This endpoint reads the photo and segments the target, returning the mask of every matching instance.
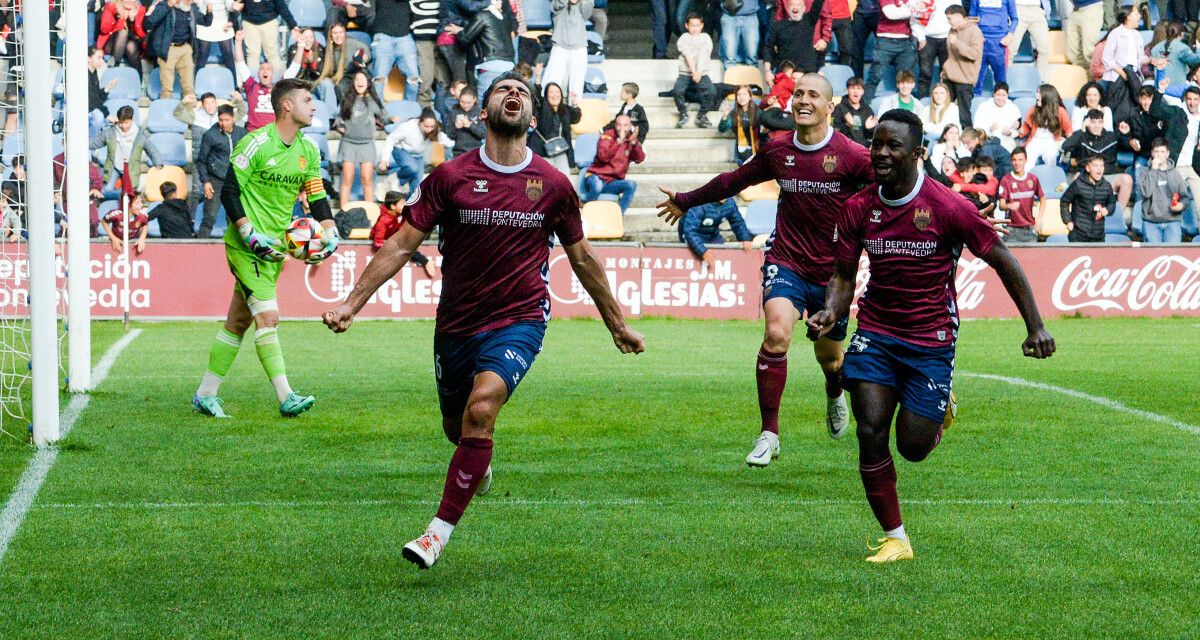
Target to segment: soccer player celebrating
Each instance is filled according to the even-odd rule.
[[[317,146],[303,136],[300,130],[311,125],[315,109],[310,85],[302,80],[286,79],[274,85],[270,94],[276,121],[245,136],[231,152],[231,171],[221,192],[221,202],[233,224],[227,229],[224,239],[228,264],[236,282],[225,325],[220,329],[210,349],[209,368],[192,400],[193,407],[204,415],[227,419],[217,392],[235,359],[244,335],[252,320],[256,327],[254,341],[258,357],[277,395],[281,415],[294,418],[312,407],[316,398],[295,393],[289,384],[277,331],[279,312],[276,296],[276,286],[284,258],[282,239],[299,195],[306,195],[312,216],[323,226],[324,248],[305,261],[315,265],[336,251],[339,239],[320,174],[320,155]]]
[[[870,278],[858,302],[858,326],[847,351],[842,373],[849,388],[859,444],[860,471],[868,501],[885,534],[868,561],[877,563],[911,559],[914,553],[901,521],[895,468],[889,446],[889,432],[898,404],[900,409],[895,421],[897,450],[913,463],[925,459],[941,440],[950,391],[958,324],[954,275],[963,245],[996,271],[1025,322],[1029,334],[1022,347],[1025,356],[1045,359],[1055,352],[1055,342],[1045,329],[1024,272],[990,225],[967,199],[925,176],[920,169],[923,153],[921,120],[909,111],[893,110],[882,115],[875,130],[870,153],[877,184],[852,197],[838,216],[834,277],[829,281],[826,308],[808,319],[808,328],[825,335],[848,317],[861,253],[865,248],[870,260]]]
[[[323,314],[325,323],[335,332],[344,332],[373,293],[403,267],[435,226],[441,226],[443,289],[436,316],[434,364],[445,434],[457,448],[451,459],[439,508],[424,534],[404,546],[403,557],[425,569],[435,564],[473,496],[486,493],[491,483],[492,439],[497,415],[539,354],[549,315],[548,274],[549,251],[557,236],[578,279],[592,298],[621,353],[641,353],[644,348],[643,336],[626,325],[597,257],[584,237],[578,199],[571,182],[548,162],[528,150],[525,136],[534,122],[531,84],[511,71],[498,77],[485,94],[480,119],[487,125],[484,146],[436,167],[410,196],[403,211],[404,224],[377,253],[343,304]]]
[[[834,218],[848,199],[872,179],[867,150],[832,128],[829,123],[832,109],[832,86],[819,74],[804,74],[796,84],[790,105],[797,131],[793,136],[774,140],[736,170],[722,174],[698,189],[684,193],[661,189],[669,198],[658,206],[668,223],[674,223],[691,207],[731,197],[750,186],[769,180],[777,180],[782,192],[775,229],[767,245],[763,270],[763,306],[766,325],[764,339],[757,357],[757,386],[762,430],[745,461],[752,466],[766,466],[780,454],[779,410],[787,376],[787,355],[794,327],[803,312],[810,317],[825,306],[826,284],[833,272]],[[826,423],[832,438],[841,438],[849,427],[849,415],[840,380],[846,324],[844,320],[823,336],[807,332],[824,375],[827,404]]]

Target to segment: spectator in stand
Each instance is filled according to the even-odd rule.
[[[195,94],[187,94],[174,110],[173,115],[176,119],[190,126],[192,157],[196,158],[204,133],[219,121],[218,102],[214,94],[206,93],[197,101]],[[236,113],[235,117],[239,119],[245,116],[246,110],[240,92],[232,91],[230,103]],[[189,206],[194,210],[201,197],[201,181],[193,179],[188,201]]]
[[[832,26],[831,7],[825,0],[810,0],[806,9],[806,0],[784,0],[779,9],[787,9],[769,27],[766,38],[764,63],[767,77],[771,75],[771,70],[780,68],[783,61],[793,62],[796,69],[805,72],[818,72],[824,63],[825,52],[833,36]]]
[[[274,110],[271,100],[271,91],[275,77],[274,68],[270,62],[263,62],[258,65],[257,77],[252,77],[249,69],[245,63],[241,45],[243,34],[238,32],[235,36],[234,53],[238,71],[237,79],[245,94],[248,112],[246,127],[247,131],[251,132],[274,121],[275,117]]]
[[[1196,153],[1200,145],[1200,89],[1193,87],[1188,87],[1183,96],[1184,106],[1184,112],[1186,119],[1186,133],[1177,158],[1176,168],[1188,183],[1193,197],[1193,207],[1195,198],[1200,195],[1200,174],[1196,171],[1200,163],[1200,153]]]
[[[1008,99],[1008,85],[1004,83],[998,83],[993,90],[992,99],[981,102],[975,112],[973,118],[974,127],[986,133],[989,137],[996,138],[1007,149],[1015,148],[1015,139],[1020,127],[1022,115],[1015,103]]]
[[[472,16],[466,29],[458,34],[459,43],[473,47],[473,59],[477,61],[475,65],[476,90],[484,94],[496,77],[514,68],[515,51],[510,25],[513,21],[510,5],[499,0],[492,0],[488,7]],[[583,75],[579,74],[578,81],[582,92]],[[586,47],[583,51],[586,68]],[[543,73],[543,81],[547,77]]]
[[[368,33],[372,31],[375,14],[375,0],[332,0],[332,4],[327,17],[327,26],[340,25],[348,30],[351,24],[355,25],[357,29]]]
[[[714,266],[713,252],[709,250],[709,245],[724,245],[724,238],[720,229],[721,224],[727,221],[737,241],[741,242],[743,250],[748,251],[752,248],[753,235],[749,229],[732,198],[726,198],[715,202],[694,207],[688,210],[678,224],[678,235],[680,242],[685,243],[695,256],[703,261],[711,273]]]
[[[552,6],[553,14],[552,48],[542,76],[542,83],[547,84],[552,82],[566,88],[573,104],[584,90],[584,79],[587,69],[587,50],[586,23],[593,10],[593,0],[553,0]]]
[[[159,98],[171,98],[174,94],[175,79],[177,74],[184,95],[194,92],[195,64],[192,44],[196,39],[197,25],[211,25],[212,14],[202,13],[201,6],[190,0],[156,0],[146,12],[145,25],[150,34],[149,50],[157,57],[162,86]]]
[[[571,125],[580,122],[582,112],[578,107],[567,103],[560,86],[555,83],[547,83],[543,89],[543,95],[536,108],[536,128],[533,135],[527,136],[528,143],[535,153],[544,158],[568,177],[574,165]],[[478,136],[484,135],[484,128],[481,122],[478,126]]]
[[[338,23],[328,29],[323,61],[319,74],[314,84],[314,90],[318,98],[328,102],[339,103],[342,95],[346,93],[353,81],[353,71],[360,70],[367,71],[367,63],[369,59],[369,51],[364,44],[353,38],[348,38],[346,28]],[[359,69],[355,68],[355,60],[360,60]]]
[[[1105,104],[1103,89],[1098,82],[1090,81],[1082,87],[1076,98],[1071,120],[1073,130],[1084,128],[1084,120],[1092,110],[1098,110],[1102,112],[1104,129],[1114,131],[1112,112]]]
[[[399,191],[389,191],[385,197],[378,216],[370,232],[373,253],[381,249],[385,241],[397,232],[404,224],[401,216],[405,205],[405,198]],[[425,274],[431,278],[435,277],[437,272],[435,267],[426,255],[418,250],[413,253],[411,262],[422,268]]]
[[[1105,161],[1100,157],[1094,157],[1086,161],[1086,171],[1081,173],[1067,188],[1061,198],[1060,209],[1062,222],[1067,225],[1069,242],[1104,242],[1104,218],[1111,214],[1116,201],[1112,189],[1104,179]]]
[[[719,57],[725,68],[738,64],[757,66],[757,58],[759,47],[759,23],[758,18],[759,0],[732,0],[719,3],[720,17],[720,46]]]
[[[138,256],[144,251],[145,243],[148,233],[148,218],[143,208],[143,200],[141,195],[135,195],[129,204],[128,214],[119,207],[109,212],[100,220],[100,224],[108,238],[114,251],[119,253],[123,251],[124,244],[123,238],[135,239],[134,251]],[[128,223],[128,236],[125,235],[125,227]]]
[[[413,15],[409,0],[376,0],[374,18],[372,23],[373,37],[371,46],[373,65],[372,73],[375,79],[387,79],[393,67],[398,66],[405,79],[405,100],[416,100],[420,89],[420,78],[419,59],[416,43],[412,33],[412,25]]]
[[[960,0],[934,0],[928,22],[924,27],[924,45],[919,48],[918,53],[919,69],[916,95],[922,98],[929,97],[931,87],[934,83],[933,68],[935,61],[940,67],[945,68],[947,56],[946,39],[950,30],[950,25],[944,10],[952,5],[960,5]]]
[[[1072,133],[1070,120],[1057,90],[1053,85],[1044,84],[1039,87],[1035,104],[1027,113],[1018,135],[1025,140],[1024,145],[1031,161],[1036,164],[1038,160],[1047,165],[1056,165],[1062,141]]]
[[[1027,155],[1023,147],[1017,147],[1010,154],[1012,171],[1000,179],[997,195],[1000,201],[996,214],[996,218],[1007,219],[1008,234],[1005,239],[1006,244],[1032,244],[1038,242],[1038,236],[1035,230],[1035,220],[1044,216],[1046,201],[1038,176],[1026,172]],[[1034,205],[1036,201],[1038,205],[1038,215],[1034,217]]]
[[[622,102],[614,119],[608,126],[610,128],[615,126],[615,117],[622,115],[630,116],[631,121],[637,132],[639,142],[643,144],[650,128],[648,118],[644,109],[637,101],[640,89],[636,83],[624,83],[619,95]]]
[[[930,159],[933,166],[941,168],[943,157],[949,157],[956,161],[970,157],[971,153],[961,141],[961,129],[955,122],[946,125],[930,152]]]
[[[773,140],[785,137],[790,137],[796,129],[794,118],[789,109],[785,109],[783,104],[778,101],[774,95],[769,95],[762,111],[761,121],[763,127],[767,132],[769,139]]]
[[[96,47],[113,57],[113,64],[117,65],[123,63],[137,70],[142,71],[142,62],[148,36],[144,23],[146,8],[136,0],[115,0],[106,4],[101,15],[100,26],[96,41]]]
[[[722,117],[717,129],[722,133],[733,132],[734,141],[733,145],[735,162],[740,165],[757,153],[766,141],[765,135],[760,123],[761,113],[748,86],[741,86],[735,91],[733,104],[725,103],[721,107]]]
[[[983,35],[978,26],[967,20],[966,11],[961,5],[953,5],[944,10],[951,28],[946,40],[947,58],[941,73],[943,81],[947,86],[959,107],[960,123],[963,129],[972,125],[970,104],[973,98],[974,86],[978,79],[982,65],[982,58],[985,45]]]
[[[1072,0],[1073,10],[1066,23],[1065,52],[1068,62],[1086,69],[1090,68],[1092,53],[1100,36],[1103,16],[1103,8],[1101,0]]]
[[[868,37],[876,32],[879,19],[879,0],[860,0],[856,5],[852,17],[851,27],[853,40],[856,46],[851,50],[851,65],[855,75],[859,77],[864,77],[865,59],[865,49]]]
[[[236,124],[237,120],[233,107],[229,105],[218,106],[218,121],[202,135],[198,153],[194,155],[195,178],[202,186],[204,205],[201,222],[197,234],[200,238],[208,238],[215,224],[218,211],[222,206],[220,197],[229,168],[231,152],[247,133],[246,129]]]
[[[369,77],[363,73],[356,73],[353,79],[353,91],[344,97],[333,127],[342,135],[337,159],[341,166],[340,209],[344,209],[347,202],[351,200],[351,192],[356,170],[359,174],[365,199],[374,200],[374,183],[376,154],[375,147],[376,133],[383,129],[387,117],[386,112]]]
[[[961,135],[962,142],[976,159],[984,157],[991,158],[993,162],[994,174],[997,178],[1002,178],[1010,173],[1012,168],[1011,164],[1010,153],[996,138],[992,138],[982,131],[976,128],[967,128]]]
[[[1015,0],[970,0],[971,8],[968,14],[979,18],[978,26],[984,38],[982,65],[974,89],[974,95],[981,95],[987,74],[990,68],[994,83],[1007,82],[1008,48],[1012,42],[1012,36],[1019,22]]]
[[[608,22],[607,12],[608,0],[594,0],[594,5],[590,20],[591,20],[594,32],[598,34],[603,42],[606,37]]]
[[[1143,64],[1149,63],[1150,59],[1145,54],[1143,42],[1137,28],[1140,17],[1138,12],[1127,9],[1122,9],[1117,12],[1118,25],[1108,33],[1104,43],[1102,58],[1104,69],[1102,80],[1106,88],[1109,83],[1119,80],[1131,83],[1131,94],[1140,84],[1140,69]]]
[[[147,222],[157,219],[159,223],[160,237],[167,239],[188,239],[196,237],[192,225],[192,217],[188,203],[185,199],[177,198],[177,187],[173,182],[167,181],[161,184],[159,188],[162,201],[147,214]]]
[[[905,0],[880,0],[881,15],[878,20],[873,59],[867,78],[865,99],[869,102],[873,100],[876,89],[886,73],[907,73],[911,78],[913,70],[917,68],[917,48],[910,23],[913,14]]]
[[[1104,178],[1111,186],[1116,196],[1116,202],[1123,215],[1133,194],[1134,184],[1133,178],[1127,173],[1121,170],[1118,164],[1118,151],[1122,146],[1120,139],[1114,132],[1104,129],[1101,111],[1093,110],[1085,120],[1084,129],[1073,133],[1062,145],[1062,153],[1069,157],[1070,170],[1081,172],[1089,159],[1099,157],[1104,160]]]
[[[937,83],[930,92],[930,100],[928,106],[921,107],[919,114],[924,125],[924,133],[927,138],[939,135],[948,123],[960,123],[959,106],[951,102],[949,89],[944,83]]]
[[[1200,56],[1184,43],[1182,38],[1183,28],[1180,24],[1173,22],[1167,24],[1165,31],[1165,39],[1151,48],[1150,57],[1155,68],[1163,73],[1169,87],[1177,87],[1187,85],[1188,81],[1188,73],[1191,68],[1200,63]]]
[[[1180,243],[1182,239],[1181,221],[1183,212],[1191,203],[1187,183],[1169,157],[1169,151],[1166,139],[1158,138],[1152,144],[1151,160],[1148,170],[1141,173],[1138,184],[1139,192],[1143,198],[1143,232],[1146,242],[1155,243]]]
[[[881,114],[894,109],[899,109],[912,112],[920,116],[923,107],[920,102],[913,94],[915,87],[915,78],[913,72],[907,69],[903,69],[897,73],[896,78],[897,93],[889,95],[883,98],[879,108]],[[867,92],[871,88],[868,81]]]
[[[1020,48],[1025,35],[1029,34],[1036,57],[1035,63],[1040,77],[1048,77],[1050,69],[1050,40],[1048,16],[1052,14],[1050,0],[1016,0],[1017,20],[1016,28],[1010,41],[1009,46],[1015,50]]]
[[[596,157],[587,170],[582,185],[581,200],[585,202],[598,199],[602,195],[617,195],[621,210],[625,212],[632,201],[637,188],[636,182],[626,179],[627,172],[631,163],[642,163],[645,159],[645,154],[630,120],[626,115],[616,118],[614,129],[603,132],[599,141]]]
[[[197,27],[194,55],[194,64],[196,69],[202,69],[207,63],[211,48],[214,44],[219,48],[221,62],[229,69],[230,73],[236,77],[236,65],[233,53],[233,37],[240,24],[240,14],[234,14],[242,4],[242,0],[205,0],[211,17],[211,24]]]
[[[5,197],[12,201],[13,205],[22,205],[28,203],[26,186],[27,180],[25,159],[23,155],[16,155],[10,161],[10,176],[0,184],[0,191],[4,192]]]
[[[439,122],[444,122],[448,123],[452,121],[451,111],[458,102],[461,91],[469,86],[465,80],[456,80],[451,83],[445,95],[441,96],[438,100],[436,111]]]
[[[481,108],[478,102],[478,96],[472,88],[468,87],[461,90],[458,102],[451,110],[451,118],[448,135],[454,141],[453,156],[459,156],[482,146],[486,133],[486,126],[480,119]],[[561,90],[559,97],[561,101]]]
[[[869,146],[877,119],[871,108],[863,99],[865,91],[862,78],[855,76],[847,81],[845,96],[834,109],[832,115],[832,124],[835,129],[861,145]]]
[[[310,28],[303,28],[296,41],[287,49],[287,58],[290,62],[283,74],[283,78],[296,78],[311,83],[315,83],[319,77],[324,64],[324,48],[316,39],[314,31]]]
[[[772,79],[768,72],[768,79],[771,83],[769,95],[774,96],[779,104],[786,104],[790,99],[795,87],[794,75],[796,71],[795,65],[789,60],[781,60]],[[765,97],[763,103],[764,108],[766,104]]]
[[[409,0],[412,17],[410,27],[417,51],[420,88],[417,101],[424,107],[432,106],[435,98],[434,86],[439,81],[443,88],[451,82],[451,76],[448,63],[438,50],[436,42],[439,31],[439,22],[442,0]]]
[[[90,47],[88,61],[88,82],[89,98],[88,102],[89,116],[89,139],[93,138],[102,131],[107,120],[107,110],[104,104],[108,98],[108,92],[116,86],[118,80],[112,79],[102,89],[100,78],[101,71],[106,70],[103,51],[95,47]]]
[[[281,19],[286,24],[292,38],[299,36],[299,28],[288,7],[287,0],[240,0],[242,5],[241,16],[245,47],[245,58],[249,64],[259,64],[261,54],[271,65],[272,69],[280,70],[284,69],[284,63],[280,56],[279,47],[279,31]]]
[[[994,162],[992,158],[987,156],[973,157],[965,159],[974,172],[968,181],[954,184],[951,188],[955,191],[963,194],[976,203],[977,208],[982,211],[994,205],[997,196],[999,181],[994,175]]]
[[[696,127],[705,128],[712,126],[704,114],[711,109],[716,98],[716,89],[708,75],[713,44],[711,37],[703,31],[704,24],[700,14],[692,13],[687,16],[686,25],[687,32],[679,36],[676,45],[679,51],[679,73],[673,89],[674,101],[680,117],[675,128],[681,128],[687,123],[688,117],[685,95],[690,88],[698,94],[700,104],[696,122]]]
[[[116,186],[117,177],[124,177],[124,169],[128,166],[129,178],[135,192],[140,186],[143,153],[149,157],[150,164],[156,166],[161,163],[157,148],[149,141],[149,131],[137,125],[134,121],[134,109],[129,106],[122,106],[117,113],[117,122],[103,130],[101,134],[90,141],[89,148],[94,151],[103,147],[107,149],[102,173],[108,192],[120,190]]]
[[[433,143],[437,142],[446,147],[448,151],[453,148],[454,142],[442,131],[435,113],[430,109],[424,109],[419,117],[401,123],[387,138],[385,148],[391,149],[390,159],[395,165],[395,170],[398,180],[409,185],[409,195],[415,193],[423,176],[426,155],[431,149]],[[386,170],[389,158],[385,154],[382,164]]]
[[[1152,86],[1142,86],[1137,93],[1138,110],[1133,118],[1118,123],[1117,130],[1125,146],[1137,153],[1138,167],[1148,164],[1153,141],[1157,138],[1164,137],[1167,141],[1172,159],[1176,159],[1187,135],[1187,117],[1183,110],[1165,103]]]

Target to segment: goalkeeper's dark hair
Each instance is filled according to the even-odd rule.
[[[483,94],[482,101],[483,108],[485,108],[490,99],[491,93],[500,82],[507,80],[515,80],[524,85],[528,92],[531,100],[535,100],[537,95],[532,84],[528,79],[513,71],[508,71],[497,77]]]
[[[290,98],[293,92],[301,90],[312,91],[312,86],[309,82],[294,78],[286,78],[273,85],[271,92],[271,102],[274,113],[277,115],[281,112],[283,101]]]
[[[923,123],[919,116],[912,112],[901,109],[893,109],[884,113],[879,119],[877,126],[889,121],[896,122],[905,126],[908,130],[910,148],[913,149],[920,147],[923,143]]]

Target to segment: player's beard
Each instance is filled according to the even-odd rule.
[[[499,137],[507,139],[514,139],[519,138],[527,134],[532,117],[532,113],[526,113],[524,109],[514,116],[508,116],[503,108],[503,100],[498,105],[490,106],[487,111],[487,118],[488,128]]]

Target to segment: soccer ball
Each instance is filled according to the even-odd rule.
[[[307,260],[310,256],[319,252],[324,248],[321,225],[314,218],[296,218],[287,227],[284,240],[287,253],[296,259]]]

